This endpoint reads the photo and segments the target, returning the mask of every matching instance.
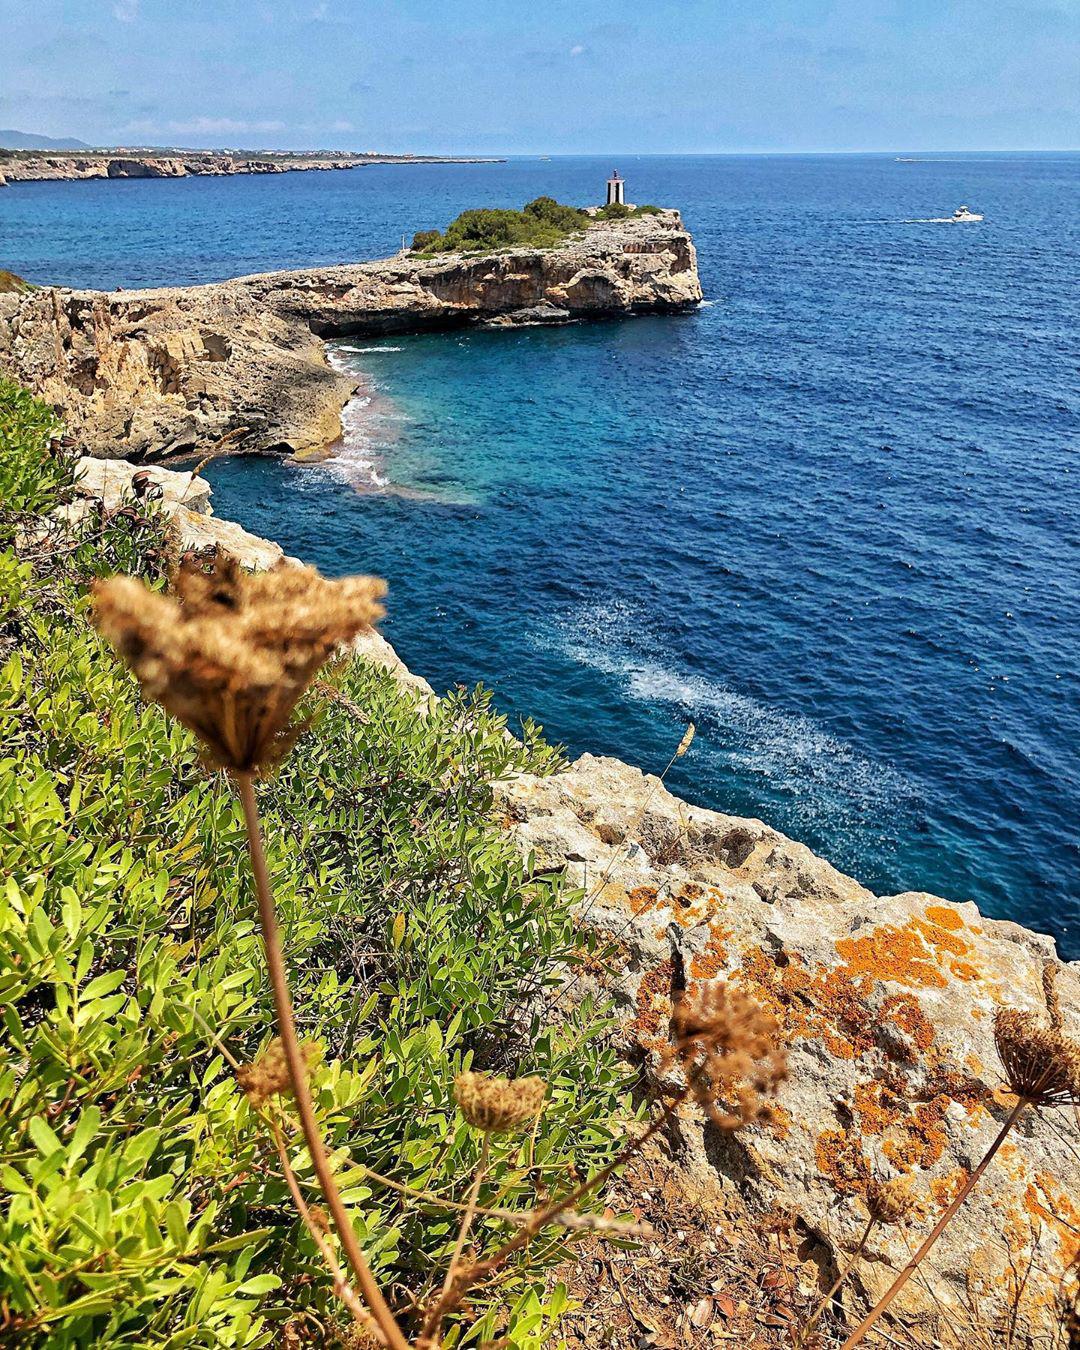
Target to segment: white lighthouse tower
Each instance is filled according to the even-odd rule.
[[[607,192],[606,205],[610,206],[614,204],[625,205],[625,181],[614,169],[612,175],[607,182]]]

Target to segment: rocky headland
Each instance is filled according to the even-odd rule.
[[[182,151],[149,154],[137,151],[95,152],[63,154],[0,151],[0,184],[39,181],[71,181],[91,179],[174,178],[193,176],[221,176],[349,169],[375,164],[444,162],[455,163],[480,163],[497,161],[465,157],[352,155],[334,152],[313,155],[274,153],[255,155],[214,152]]]
[[[474,326],[545,324],[690,310],[702,300],[694,245],[676,210],[620,221],[599,221],[557,248],[512,247],[495,253],[448,253],[430,257],[408,252],[372,262],[255,275],[200,286],[107,292],[44,289],[0,295],[0,368],[63,412],[69,434],[87,455],[145,460],[208,450],[231,432],[235,450],[307,455],[324,451],[341,436],[341,411],[356,390],[356,381],[331,368],[322,339]]]
[[[577,919],[607,946],[563,990],[567,1002],[595,992],[615,1000],[617,1039],[648,1082],[662,1083],[674,995],[684,977],[691,989],[716,981],[734,981],[778,1017],[784,1029],[790,1061],[773,1122],[722,1134],[693,1106],[680,1109],[664,1149],[662,1182],[635,1199],[643,1217],[660,1222],[667,1205],[680,1214],[673,1263],[696,1254],[728,1272],[749,1264],[745,1282],[694,1306],[692,1315],[657,1300],[659,1243],[642,1258],[641,1305],[657,1334],[683,1330],[687,1338],[626,1342],[637,1344],[713,1344],[703,1329],[713,1317],[724,1342],[736,1339],[716,1307],[749,1317],[758,1345],[786,1344],[790,1300],[810,1306],[856,1248],[866,1223],[865,1195],[872,1179],[910,1178],[915,1208],[909,1226],[875,1228],[844,1292],[844,1303],[863,1306],[880,1294],[977,1165],[1013,1105],[994,1044],[994,1014],[1004,1006],[1047,1014],[1047,988],[1055,990],[1066,1034],[1080,1036],[1080,963],[1062,963],[1048,937],[920,891],[880,897],[759,820],[702,809],[671,796],[660,780],[618,760],[585,755],[553,777],[522,776],[496,787],[496,810],[536,871],[563,871],[583,892]],[[882,1345],[1059,1345],[1061,1295],[1080,1250],[1080,1112],[1030,1107],[895,1309],[902,1323]],[[209,484],[189,473],[86,460],[82,509],[115,508],[133,490],[158,496],[186,548],[225,547],[252,568],[278,564],[282,549],[212,515]],[[787,1215],[781,1269],[755,1267],[753,1238],[762,1215]],[[359,649],[415,690],[421,706],[433,693],[376,633],[367,635]]]

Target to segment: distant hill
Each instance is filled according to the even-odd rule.
[[[75,150],[91,148],[85,142],[72,138],[54,138],[31,133],[26,133],[11,129],[0,129],[0,148],[7,149]]]

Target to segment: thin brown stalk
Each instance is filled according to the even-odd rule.
[[[280,1126],[275,1119],[270,1118],[269,1124],[284,1176],[295,1205],[307,1229],[333,1276],[335,1293],[347,1307],[357,1322],[365,1326],[370,1325],[372,1318],[346,1280],[332,1249],[306,1202],[289,1159]]]
[[[859,1241],[850,1258],[819,1303],[804,1327],[800,1336],[800,1344],[805,1344],[828,1306],[845,1283],[864,1253],[869,1238],[875,1224],[875,1220],[872,1216],[865,1226]]]
[[[246,825],[249,855],[254,876],[262,933],[278,1028],[301,1127],[318,1181],[349,1265],[381,1335],[390,1350],[409,1350],[408,1344],[390,1310],[360,1248],[332,1172],[315,1115],[304,1058],[296,1032],[294,1014],[280,942],[276,913],[268,874],[252,774],[238,771],[236,777]]]
[[[433,1304],[421,1332],[421,1342],[435,1330],[433,1320],[452,1288],[456,1277],[460,1261],[475,1214],[479,1191],[487,1172],[490,1153],[490,1135],[484,1134],[479,1159],[460,1224],[456,1240],[439,1297]]]
[[[425,1319],[425,1328],[432,1327],[428,1340],[420,1345],[433,1345],[437,1343],[429,1337],[436,1336],[444,1318],[460,1301],[467,1290],[499,1269],[512,1256],[525,1247],[539,1231],[600,1186],[637,1153],[671,1120],[677,1110],[689,1097],[692,1089],[688,1086],[663,1107],[662,1111],[639,1138],[627,1144],[613,1160],[593,1176],[544,1208],[535,1212],[525,1224],[490,1257],[463,1270],[443,1292]]]
[[[882,1298],[844,1343],[840,1350],[850,1350],[861,1341],[887,1310],[905,1286],[979,1180],[998,1151],[1023,1111],[1030,1104],[1028,1099],[1020,1097],[1010,1112],[998,1135],[981,1161],[921,1245]]]

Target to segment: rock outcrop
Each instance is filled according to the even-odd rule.
[[[659,780],[616,760],[584,755],[566,771],[546,779],[527,775],[496,786],[496,808],[537,871],[563,871],[584,893],[578,922],[599,936],[602,950],[563,986],[564,1005],[593,992],[615,999],[621,1048],[654,1081],[673,1086],[661,1064],[679,967],[692,990],[711,981],[732,981],[778,1017],[788,1049],[789,1069],[772,1123],[722,1135],[694,1108],[681,1108],[676,1120],[672,1182],[700,1207],[714,1196],[726,1215],[790,1211],[812,1280],[809,1307],[856,1247],[867,1219],[862,1200],[871,1178],[910,1177],[917,1205],[909,1228],[875,1228],[844,1296],[863,1305],[877,1297],[977,1164],[1011,1107],[993,1040],[993,1014],[1003,1005],[1045,1013],[1044,979],[1049,966],[1068,1034],[1080,1037],[1080,963],[1061,963],[1050,938],[921,892],[879,897],[764,823],[691,806],[668,793]],[[897,1306],[897,1313],[917,1328],[913,1338],[894,1344],[932,1344],[941,1318],[952,1328],[979,1327],[983,1344],[1051,1345],[1063,1279],[1080,1252],[1080,1118],[1074,1109],[1039,1112],[1030,1108]],[[113,510],[148,487],[174,521],[184,548],[224,547],[253,568],[282,562],[282,549],[212,515],[209,484],[190,473],[84,459],[80,513],[100,502]],[[410,673],[384,638],[370,631],[356,647],[426,699],[431,686]]]
[[[257,156],[212,152],[178,152],[170,154],[149,154],[133,152],[66,154],[13,153],[0,151],[0,182],[59,181],[126,178],[169,178],[193,176],[223,176],[239,174],[268,174],[301,171],[350,169],[380,163],[413,163],[436,162],[467,163],[497,162],[492,160],[458,157],[384,156],[374,154],[356,155],[330,152],[312,155],[279,153]]]
[[[591,226],[580,236],[555,249],[517,248],[494,254],[423,257],[409,253],[367,263],[244,277],[210,285],[110,293],[43,289],[24,296],[0,295],[0,367],[64,413],[67,429],[87,455],[144,459],[207,449],[224,435],[236,432],[236,447],[245,451],[303,453],[325,449],[340,436],[340,410],[355,390],[355,382],[330,367],[320,338],[480,325],[499,326],[687,310],[702,299],[694,246],[676,211]]]
[[[845,1265],[867,1221],[862,1198],[872,1177],[910,1176],[918,1203],[911,1228],[876,1228],[849,1288],[865,1301],[878,1297],[910,1255],[912,1236],[926,1233],[993,1141],[1011,1105],[994,1045],[993,1018],[999,1006],[1045,1011],[1042,977],[1050,964],[1069,1033],[1080,1037],[1080,965],[1058,962],[1051,939],[920,892],[878,897],[762,822],[689,807],[651,778],[619,761],[584,755],[565,773],[547,779],[524,777],[498,790],[508,826],[539,868],[564,870],[586,892],[579,919],[612,943],[618,957],[597,963],[582,988],[598,986],[618,999],[623,1048],[656,1078],[668,1039],[674,971],[684,967],[691,989],[713,980],[733,981],[779,1017],[789,1049],[789,1076],[779,1092],[775,1123],[721,1135],[696,1108],[679,1111],[679,1170],[699,1195],[722,1189],[757,1214],[779,1207],[795,1214],[800,1235],[824,1252],[826,1269]],[[1061,1281],[1080,1250],[1080,1119],[1073,1109],[1039,1112],[1029,1107],[993,1165],[931,1253],[922,1279],[909,1283],[898,1312],[931,1324],[944,1313],[955,1325],[1007,1330],[1016,1310],[1015,1345],[1033,1344],[1058,1323]]]

